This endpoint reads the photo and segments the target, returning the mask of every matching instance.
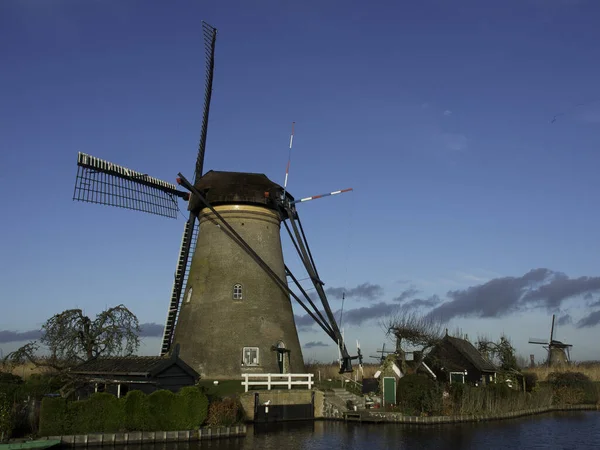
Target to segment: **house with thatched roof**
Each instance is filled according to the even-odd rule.
[[[468,340],[450,336],[446,333],[444,337],[429,353],[425,359],[426,363],[436,375],[439,381],[467,383],[475,385],[484,385],[495,381],[497,369],[491,362],[484,358],[478,350]]]

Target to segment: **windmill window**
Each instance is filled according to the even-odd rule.
[[[259,366],[259,347],[243,347],[243,357],[242,364],[246,366]]]
[[[233,288],[233,299],[236,300],[242,300],[243,298],[243,292],[242,285],[240,284],[235,284]]]

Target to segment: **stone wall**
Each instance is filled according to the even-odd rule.
[[[354,417],[351,419],[363,422],[374,422],[378,423],[387,422],[410,424],[437,424],[450,423],[473,422],[507,419],[556,411],[591,410],[599,409],[599,405],[566,405],[564,406],[554,406],[496,414],[465,415],[455,416],[406,416],[401,413],[383,411],[375,409],[364,410],[359,413],[353,413]]]
[[[344,401],[338,397],[334,396],[323,396],[322,404],[322,408],[318,417],[318,418],[329,419],[344,419],[344,412],[347,410]],[[315,413],[315,419],[317,416]]]
[[[306,389],[294,389],[290,390],[266,390],[250,391],[240,395],[240,401],[247,420],[254,421],[254,400],[256,392],[259,396],[259,401],[261,405],[270,400],[270,405],[279,405],[310,404],[312,401],[312,394],[315,393],[315,417],[317,417],[317,412],[322,410],[322,402],[323,393],[319,391],[315,391]]]
[[[153,432],[106,433],[97,433],[81,435],[55,436],[42,437],[40,440],[59,440],[62,446],[78,447],[99,446],[109,446],[145,443],[182,442],[194,441],[208,439],[232,438],[237,437],[244,437],[247,431],[245,424],[231,427],[219,427],[213,428],[207,427],[196,430]]]

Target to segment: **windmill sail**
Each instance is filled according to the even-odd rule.
[[[203,32],[205,45],[206,67],[206,75],[205,90],[203,114],[200,139],[199,144],[199,148],[196,162],[194,182],[197,183],[203,172],[204,159],[208,126],[214,72],[214,60],[217,29],[203,21]]]
[[[184,227],[182,242],[177,263],[170,304],[164,329],[161,350],[161,355],[168,353],[170,349],[181,304],[181,296],[185,291],[189,269],[195,248],[199,227],[195,215],[191,213]],[[202,177],[206,144],[214,71],[214,59],[217,29],[203,21],[203,33],[205,46],[206,66],[206,76],[204,98],[204,104],[198,152],[195,165],[194,184]]]
[[[178,317],[181,303],[180,301],[182,293],[185,292],[191,261],[196,245],[199,229],[199,225],[197,221],[186,221],[179,256],[175,273],[172,295],[163,333],[161,351],[161,355],[167,354],[170,349],[174,330]],[[190,227],[194,227],[191,232]],[[186,241],[190,238],[190,242]]]
[[[189,193],[178,191],[175,185],[127,168],[84,153],[79,152],[77,162],[78,169],[77,173],[73,200],[114,206],[168,217],[175,218],[179,209],[177,203],[179,197],[188,199]]]

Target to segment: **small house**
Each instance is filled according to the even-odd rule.
[[[496,374],[497,370],[493,364],[484,358],[476,348],[468,340],[452,337],[446,334],[439,344],[434,347],[425,359],[428,365],[437,376],[439,381],[450,382],[469,383],[473,385],[484,385],[495,381]]]
[[[399,350],[387,356],[383,361],[381,366],[374,375],[374,378],[363,379],[363,394],[368,394],[374,392],[378,392],[382,394],[383,404],[396,404],[396,392],[399,381],[408,373],[419,373],[436,380],[436,375],[424,361],[419,362],[414,360],[413,355],[414,352],[406,352]]]
[[[85,362],[71,369],[70,373],[78,377],[83,388],[78,391],[79,396],[86,396],[94,392],[108,392],[120,397],[125,395],[129,390],[139,390],[147,394],[164,389],[176,392],[183,387],[195,385],[200,375],[180,358],[177,349],[169,356],[141,356],[119,357],[100,357]]]

